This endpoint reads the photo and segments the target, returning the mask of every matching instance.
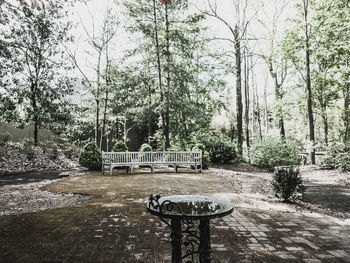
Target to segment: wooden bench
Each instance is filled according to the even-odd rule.
[[[193,166],[197,174],[199,168],[202,173],[202,152],[200,151],[187,152],[183,151],[165,151],[163,152],[102,152],[102,174],[104,174],[105,170],[109,170],[109,175],[112,175],[113,169],[117,167],[125,167],[128,173],[129,167],[132,173],[134,168],[142,166],[150,167],[153,174],[155,166],[163,165],[174,166],[174,172],[178,172],[177,171],[178,166]]]
[[[306,165],[310,154],[309,152],[300,152],[298,155],[301,159],[302,164],[305,165]],[[324,152],[315,152],[315,157],[318,156],[324,156],[327,154]]]

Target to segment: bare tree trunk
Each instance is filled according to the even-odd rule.
[[[100,142],[100,148],[102,151],[103,142],[103,138],[106,137],[105,132],[106,134],[107,115],[108,104],[109,86],[111,82],[110,79],[110,70],[109,72],[110,67],[110,63],[108,53],[108,45],[106,45],[106,77],[105,79],[106,83],[105,94],[104,103],[103,122],[101,135]],[[107,144],[107,141],[106,142]]]
[[[250,140],[249,135],[249,64],[247,54],[247,52],[245,52],[244,57],[244,76],[245,80],[244,84],[245,96],[245,123],[246,141],[247,151],[249,152],[250,143],[249,140]]]
[[[34,145],[37,146],[38,144],[38,139],[39,121],[38,114],[37,101],[36,96],[37,84],[33,82],[30,87],[31,97],[31,104],[33,112],[34,117],[33,115],[34,135],[33,133],[34,139]]]
[[[241,155],[243,154],[243,109],[242,98],[241,77],[241,46],[239,30],[239,26],[237,24],[234,29],[235,52],[236,78],[236,94],[237,116],[237,136],[238,150],[238,154]]]
[[[326,110],[326,108],[321,107],[321,116],[323,121],[324,131],[324,140],[326,145],[328,145],[328,129],[329,131],[328,124],[328,116]]]
[[[167,86],[166,97],[166,101],[165,122],[166,123],[165,130],[165,150],[166,150],[171,147],[170,146],[170,140],[169,136],[170,132],[170,100],[170,71],[170,53],[169,32],[169,28],[168,7],[168,3],[169,2],[165,1],[165,19],[166,25],[165,29],[166,45],[166,55],[167,59],[166,76]]]
[[[95,141],[96,145],[99,145],[99,136],[100,126],[99,122],[100,108],[100,74],[101,54],[101,50],[100,50],[98,55],[97,70],[96,72],[97,76],[96,92],[95,99],[96,105],[96,109],[95,132]]]
[[[269,123],[268,114],[267,95],[267,79],[265,79],[264,92],[264,102],[265,118],[265,132],[268,133],[269,128],[268,121]]]
[[[100,141],[100,148],[102,151],[103,142],[103,138],[107,136],[105,135],[106,131],[107,115],[108,101],[108,97],[109,93],[108,89],[105,91],[104,106],[103,118],[102,129]]]
[[[257,107],[256,94],[256,88],[255,90],[256,85],[254,77],[254,72],[252,67],[251,78],[251,82],[252,100],[251,118],[252,123],[253,137],[256,137],[257,131],[257,127],[256,123],[257,119],[255,114],[257,111]],[[251,64],[253,64],[252,62],[251,60]]]
[[[328,123],[327,106],[327,102],[326,104],[323,94],[324,86],[323,84],[320,88],[321,91],[320,92],[317,96],[320,106],[322,122],[323,122],[324,140],[325,144],[328,145]]]
[[[315,139],[314,122],[312,104],[312,98],[311,81],[310,60],[309,34],[308,13],[308,0],[303,0],[304,6],[305,31],[305,48],[306,70],[306,77],[307,99],[308,117],[309,125],[310,141],[312,146],[311,153],[311,163],[315,165],[315,154],[314,143]]]
[[[252,87],[253,105],[253,126],[256,119],[257,121],[258,131],[260,142],[262,139],[262,135],[261,118],[260,105],[259,101],[259,97],[258,93],[256,80],[254,72],[252,72]]]
[[[151,87],[149,84],[147,88],[148,92],[148,142],[152,147],[151,142],[151,138],[153,134],[152,129],[152,121],[151,104],[151,98],[152,92]],[[146,82],[145,85],[146,87]]]
[[[350,125],[349,126],[350,118],[350,108],[349,110],[350,102],[350,85],[348,82],[346,85],[344,97],[344,125],[345,129],[344,132],[344,136],[343,141],[345,146],[346,145],[348,140]]]
[[[281,82],[279,83],[277,74],[274,70],[273,65],[271,60],[268,61],[270,62],[268,62],[270,74],[274,81],[275,93],[275,99],[278,104],[282,99],[281,86]],[[279,103],[278,106],[278,117],[277,115],[278,121],[278,126],[280,130],[280,135],[283,140],[285,137],[284,121],[283,117],[282,108],[281,110]]]
[[[255,89],[256,93],[256,100],[257,106],[256,104],[257,117],[258,121],[259,135],[260,141],[262,141],[262,133],[261,120],[260,107],[259,100],[259,96],[257,90],[258,89]]]
[[[166,125],[164,107],[164,93],[162,83],[162,73],[161,69],[160,52],[158,34],[157,16],[156,11],[156,4],[155,0],[153,0],[153,12],[154,26],[155,34],[156,54],[157,58],[158,78],[158,82],[160,93],[161,113],[162,127],[162,129],[164,138],[163,139],[165,144]],[[165,145],[162,146],[165,148]]]

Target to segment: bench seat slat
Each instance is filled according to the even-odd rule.
[[[165,151],[163,152],[102,152],[102,170],[103,174],[106,166],[108,166],[111,174],[114,167],[130,167],[132,171],[133,166],[140,165],[151,166],[152,170],[154,165],[174,165],[175,171],[177,165],[188,165],[195,166],[196,172],[199,165],[201,172],[202,170],[202,152],[200,151],[189,152],[183,151],[172,152],[170,151]]]

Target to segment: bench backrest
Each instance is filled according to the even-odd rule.
[[[202,159],[202,152],[200,151],[187,152],[183,151],[165,151],[163,152],[102,152],[102,158],[103,164],[118,163],[193,163],[195,162],[200,163]]]

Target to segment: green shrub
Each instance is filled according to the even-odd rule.
[[[203,151],[202,154],[202,168],[204,169],[208,169],[210,167],[211,163],[210,156],[208,151]]]
[[[91,170],[97,170],[101,168],[102,164],[102,155],[100,150],[97,146],[95,142],[88,142],[83,148],[80,153],[79,160],[79,164]]]
[[[205,150],[205,146],[202,144],[196,144],[192,149],[192,151],[196,151],[201,150],[202,152],[202,167],[203,169],[207,169],[209,168],[211,164],[211,160],[210,157],[209,152]]]
[[[237,158],[236,149],[235,145],[230,141],[224,137],[222,136],[208,135],[202,142],[205,146],[205,148],[208,152],[212,163],[224,163],[222,164],[235,162]]]
[[[327,152],[326,156],[322,163],[324,165],[330,166],[330,167],[343,170],[346,171],[350,171],[350,147],[346,147],[342,144],[332,144]]]
[[[251,146],[250,153],[251,163],[256,166],[263,168],[272,169],[277,166],[290,165],[297,165],[300,161],[297,152],[297,148],[291,144],[283,141],[279,138],[268,137],[263,140],[256,142]]]
[[[169,147],[171,148],[168,148],[168,151],[183,151],[184,149],[178,144],[173,144]]]
[[[305,188],[302,184],[302,178],[301,180],[299,169],[296,167],[290,166],[292,167],[284,167],[276,168],[274,172],[273,178],[271,182],[275,196],[283,199],[284,202],[288,202],[291,197],[295,197],[297,193],[303,194],[302,193],[304,192]]]
[[[61,145],[61,147],[62,151],[65,156],[70,159],[75,160],[79,157],[79,147],[72,143],[65,143]]]
[[[30,137],[28,138],[24,138],[21,142],[22,145],[26,148],[34,146],[35,140],[34,142],[34,138]]]
[[[47,153],[49,158],[52,160],[54,160],[58,158],[59,154],[59,148],[57,144],[57,143],[51,141],[47,141],[45,144],[41,144],[42,149]]]
[[[128,148],[126,144],[121,140],[120,140],[116,142],[112,149],[113,152],[124,152],[128,151]]]
[[[206,148],[205,148],[204,144],[200,143],[198,143],[194,145],[192,149],[194,151],[196,151],[200,150],[204,152],[205,150],[206,152]]]
[[[9,142],[13,141],[13,137],[11,133],[7,131],[5,132],[4,133],[0,135],[0,146],[4,146],[8,144]]]
[[[145,143],[143,144],[142,144],[139,150],[141,152],[152,152],[152,148],[149,144]]]

